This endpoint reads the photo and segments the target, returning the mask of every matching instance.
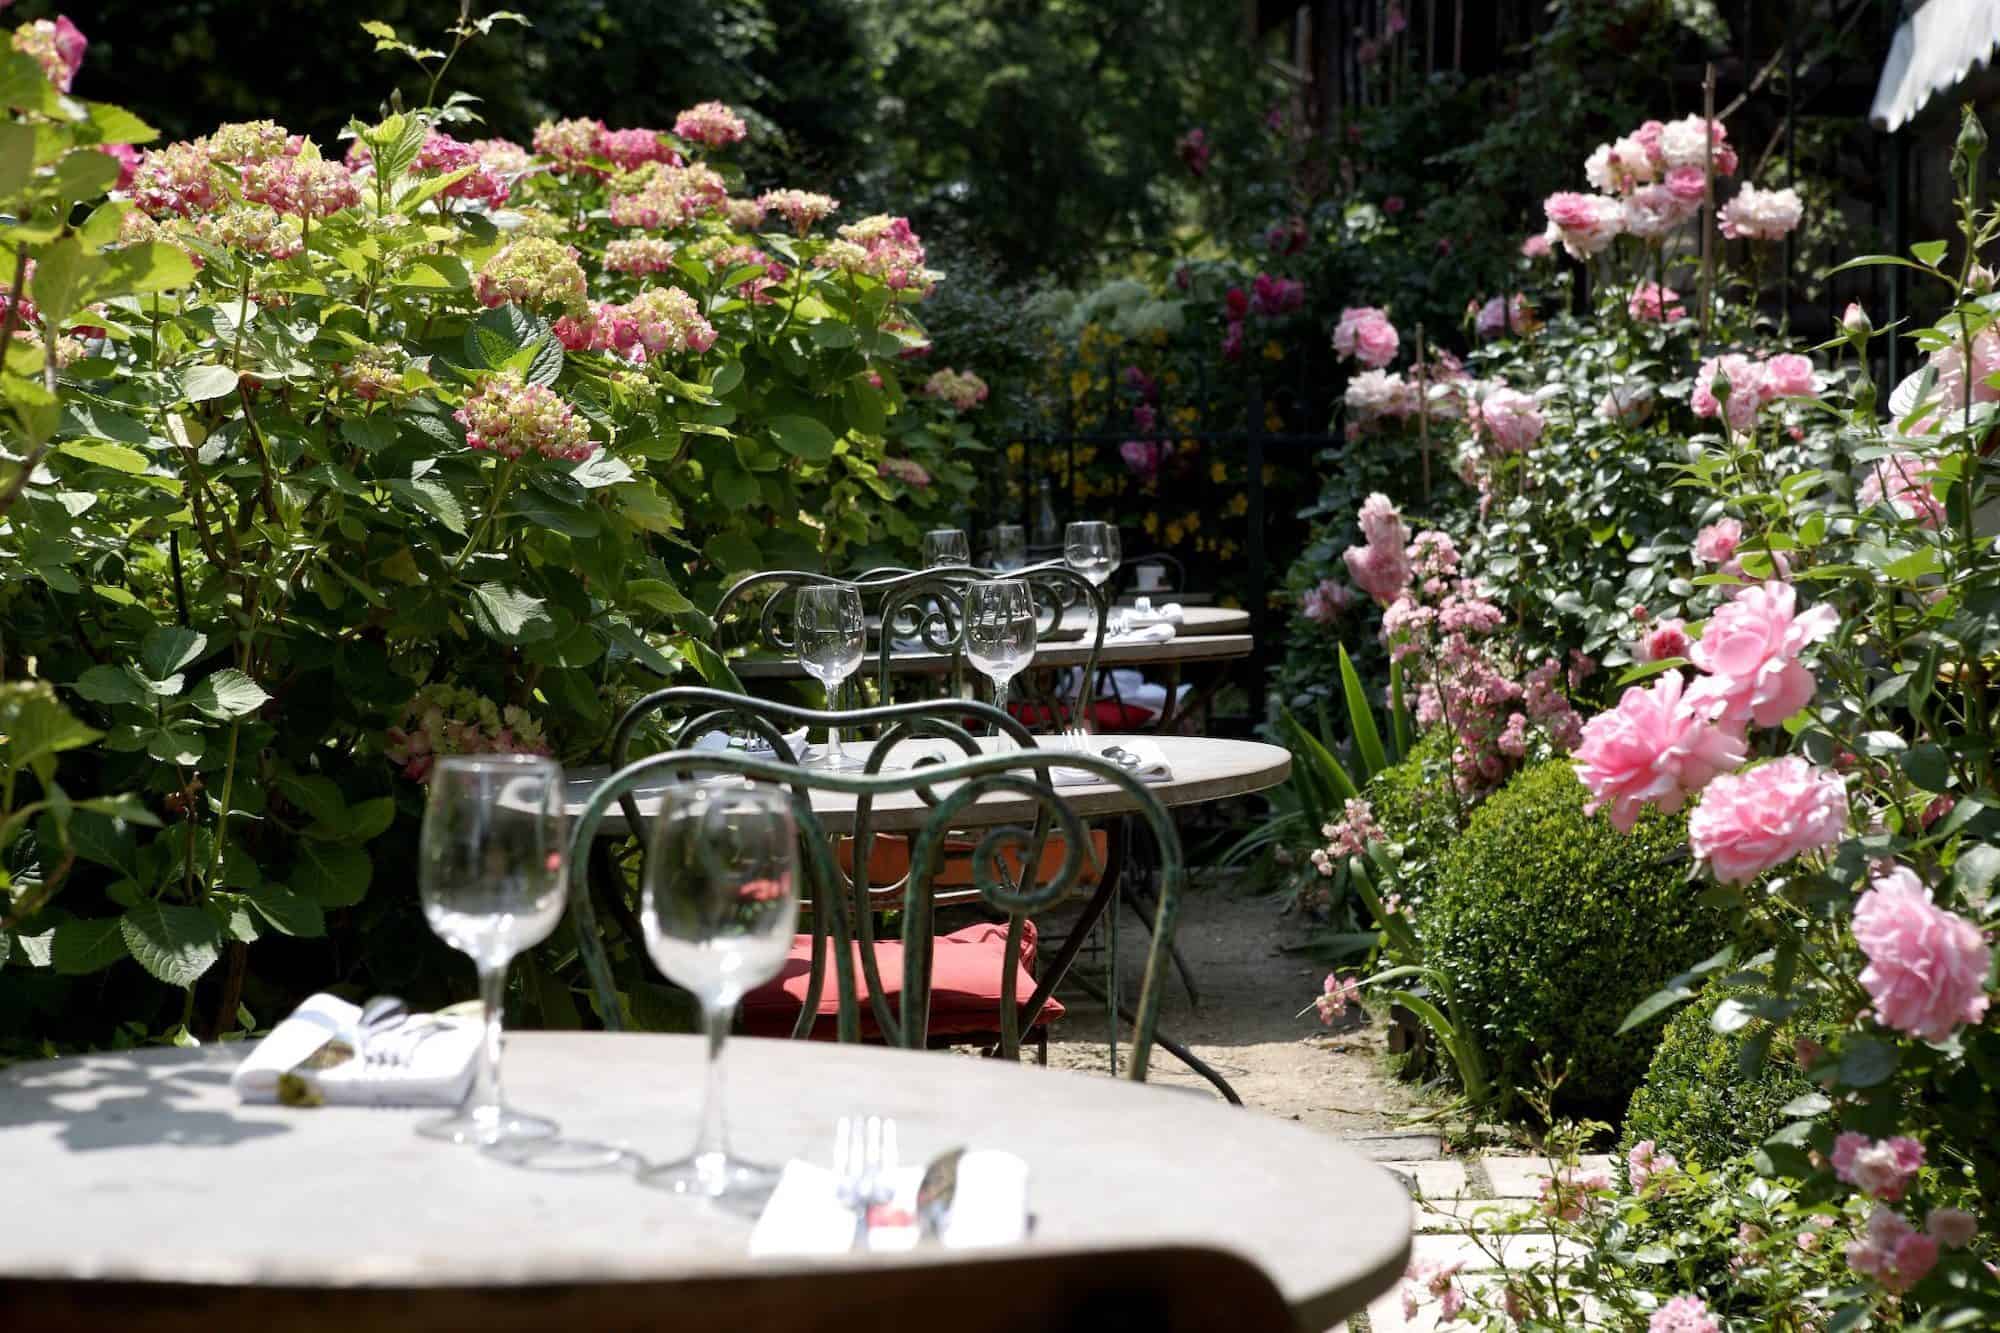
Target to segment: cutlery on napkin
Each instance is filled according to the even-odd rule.
[[[1183,624],[1185,616],[1184,608],[1178,603],[1169,602],[1154,608],[1148,597],[1136,598],[1134,605],[1123,613],[1123,624],[1132,630],[1163,624],[1179,627]]]
[[[774,756],[777,752],[760,734],[736,735],[720,730],[711,730],[696,738],[690,748],[699,751],[716,751],[739,750],[752,757]],[[782,734],[786,744],[795,756],[803,760],[811,748],[807,743],[809,728],[802,728]]]
[[[481,1035],[478,1023],[416,1014],[378,1039],[388,1041],[391,1058],[371,1059],[361,1024],[362,1008],[327,993],[313,994],[260,1041],[232,1072],[231,1085],[242,1102],[291,1105],[456,1106],[462,1101],[474,1071]]]
[[[1115,742],[1101,743],[1085,739],[1081,752],[1109,759],[1143,782],[1160,783],[1173,781],[1174,773],[1161,748],[1153,741],[1135,738],[1124,738]],[[1096,772],[1078,768],[1055,767],[1051,771],[1052,781],[1060,787],[1103,782],[1103,778]]]
[[[947,1248],[974,1248],[1019,1242],[1028,1234],[1027,1163],[1014,1154],[993,1150],[956,1151],[956,1180],[947,1209],[931,1209],[936,1222],[923,1222],[920,1191],[935,1171],[911,1166],[883,1174],[893,1196],[875,1215],[908,1220],[900,1225],[877,1219],[866,1229],[866,1248],[870,1253],[910,1250],[929,1234]],[[839,1196],[840,1179],[833,1171],[813,1163],[795,1160],[786,1163],[776,1188],[752,1232],[748,1248],[753,1256],[815,1256],[848,1253],[855,1243],[855,1211]]]

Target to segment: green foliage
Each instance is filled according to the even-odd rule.
[[[1529,1084],[1535,1062],[1549,1057],[1569,1065],[1557,1104],[1617,1116],[1643,1075],[1652,1049],[1644,1039],[1614,1034],[1627,1011],[1669,976],[1678,960],[1712,951],[1727,931],[1723,912],[1697,903],[1685,880],[1685,819],[1649,813],[1630,834],[1618,834],[1603,817],[1583,814],[1586,794],[1566,761],[1550,761],[1524,770],[1476,810],[1445,860],[1418,914],[1427,960],[1446,977],[1458,1011],[1477,1034],[1502,1093]]]
[[[1713,1024],[1717,1007],[1734,992],[1719,984],[1704,991],[1699,1000],[1678,1010],[1662,1031],[1644,1081],[1633,1096],[1623,1124],[1622,1148],[1647,1139],[1683,1161],[1719,1166],[1753,1151],[1784,1124],[1801,1117],[1798,1110],[1785,1109],[1818,1091],[1801,1072],[1792,1051],[1791,1036],[1823,1037],[1826,1024],[1798,1016],[1778,1032],[1778,1039],[1749,1048],[1750,1071],[1743,1070],[1749,1028],[1718,1032]]]

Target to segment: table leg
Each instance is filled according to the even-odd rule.
[[[1179,1043],[1156,1028],[1154,1036],[1155,1043],[1166,1049],[1217,1089],[1231,1105],[1243,1105],[1240,1096],[1220,1073]],[[1079,986],[1127,1021],[1136,1023],[1136,1016],[1130,1008],[1120,1003],[1113,1005],[1104,991],[1086,977],[1079,975],[1075,980]]]
[[[1022,1019],[1022,1031],[1029,1031],[1059,983],[1067,974],[1081,951],[1090,931],[1114,900],[1123,871],[1125,851],[1121,822],[1113,822],[1107,841],[1106,864],[1098,886],[1053,961],[1044,969]]]

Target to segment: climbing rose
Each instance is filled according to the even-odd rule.
[[[1525,453],[1541,435],[1546,424],[1534,397],[1506,387],[1493,389],[1478,405],[1473,420],[1476,434],[1484,435],[1492,449],[1501,453]]]
[[[1399,343],[1399,335],[1383,310],[1375,307],[1344,308],[1332,338],[1335,351],[1341,358],[1354,357],[1365,367],[1376,369],[1386,366],[1395,356]]]
[[[526,237],[502,247],[480,268],[475,281],[475,294],[482,304],[491,307],[511,302],[528,306],[560,306],[572,314],[583,310],[588,282],[574,249],[550,238]]]
[[[1419,404],[1416,386],[1406,381],[1401,375],[1381,370],[1367,370],[1350,377],[1344,395],[1344,402],[1355,420],[1364,422],[1380,418],[1400,418],[1410,416],[1418,410]]]
[[[1758,726],[1777,726],[1812,700],[1815,678],[1797,659],[1808,646],[1834,633],[1839,614],[1827,604],[1797,614],[1795,590],[1788,584],[1772,581],[1745,586],[1713,614],[1702,636],[1689,653],[1694,663],[1710,676],[1695,688],[1703,699],[1719,702],[1721,719],[1734,722],[1754,721]]]
[[[747,129],[743,120],[726,105],[718,101],[706,101],[679,112],[674,127],[674,134],[681,139],[716,147],[739,142],[747,136]]]
[[[1887,1202],[1899,1201],[1925,1160],[1925,1152],[1921,1143],[1907,1136],[1897,1136],[1884,1140],[1873,1140],[1861,1133],[1844,1132],[1837,1136],[1831,1155],[1831,1161],[1840,1180],[1856,1187],[1869,1196]]]
[[[527,384],[517,372],[503,371],[490,376],[453,416],[466,428],[468,447],[478,451],[492,451],[511,461],[533,452],[543,458],[582,461],[590,457],[595,448],[588,436],[588,427],[559,395],[545,386]]]
[[[1715,777],[1689,819],[1689,843],[1697,859],[1708,862],[1718,881],[1741,885],[1803,853],[1828,847],[1839,840],[1846,826],[1848,811],[1845,789],[1837,774],[1816,768],[1803,758],[1790,755],[1739,773]]]
[[[1725,518],[1700,530],[1694,545],[1694,553],[1697,559],[1705,563],[1720,566],[1730,563],[1743,536],[1741,522],[1733,518]]]
[[[1322,1025],[1330,1025],[1359,999],[1359,986],[1353,977],[1342,978],[1330,971],[1324,978],[1322,994],[1313,1000]]]
[[[1301,612],[1307,619],[1319,624],[1332,624],[1355,603],[1356,597],[1350,585],[1328,577],[1320,581],[1314,588],[1307,590],[1301,599]]]
[[[1717,211],[1719,227],[1724,237],[1766,241],[1780,240],[1798,226],[1802,216],[1802,200],[1791,187],[1767,192],[1745,182],[1734,197]]]
[[[1407,549],[1408,533],[1399,513],[1386,496],[1378,492],[1370,494],[1360,510],[1359,521],[1366,545],[1346,548],[1343,559],[1355,584],[1385,605],[1395,601],[1408,586],[1413,573]]]
[[[74,77],[83,62],[88,44],[87,39],[69,18],[59,15],[54,20],[42,19],[23,24],[12,35],[12,47],[36,60],[49,80],[62,92],[70,91]]]
[[[1522,257],[1530,259],[1547,258],[1551,252],[1551,239],[1547,233],[1542,232],[1528,235],[1519,246]]]
[[[1682,618],[1664,618],[1646,629],[1632,649],[1632,657],[1639,662],[1652,662],[1687,656],[1692,642],[1686,631],[1686,623]]]
[[[1849,1269],[1875,1279],[1891,1292],[1901,1293],[1910,1289],[1934,1268],[1938,1253],[1938,1242],[1929,1236],[1918,1233],[1900,1214],[1885,1206],[1878,1206],[1868,1218],[1862,1236],[1849,1243],[1845,1251]]]
[[[1899,452],[1871,463],[1858,491],[1858,500],[1864,507],[1887,503],[1900,517],[1934,529],[1947,518],[1945,506],[1936,493],[1934,483],[1927,479],[1930,468],[1928,461],[1913,453]]]
[[[1679,304],[1680,293],[1651,280],[1638,284],[1628,302],[1628,314],[1634,321],[1661,322],[1687,318],[1685,308]]]
[[[1553,1176],[1542,1176],[1539,1187],[1539,1207],[1544,1214],[1565,1221],[1575,1221],[1581,1216],[1592,1195],[1609,1192],[1613,1187],[1609,1173],[1601,1170],[1585,1170],[1580,1167],[1568,1166],[1562,1168]]]
[[[1697,417],[1725,417],[1728,425],[1736,431],[1747,432],[1753,428],[1757,411],[1770,397],[1762,364],[1740,353],[1706,359],[1698,370],[1690,404]],[[1726,408],[1717,384],[1718,372],[1727,386]]]
[[[1663,125],[1648,121],[1633,137],[1647,144],[1649,152],[1657,150],[1660,163],[1669,168],[1703,169],[1711,162],[1718,175],[1733,175],[1738,165],[1737,155],[1727,142],[1726,128],[1720,120],[1707,122],[1707,134],[1702,116],[1691,115],[1680,120]]]
[[[1899,866],[1873,877],[1870,889],[1862,894],[1853,913],[1853,931],[1858,946],[1869,961],[1859,980],[1872,1000],[1875,1018],[1887,1027],[1927,1041],[1943,1041],[1962,1023],[1980,1023],[1987,1011],[1991,952],[1981,931],[1973,922],[1936,906],[1913,871]]]
[[[1737,730],[1716,724],[1711,713],[1690,700],[1681,672],[1665,672],[1648,686],[1627,688],[1615,708],[1594,716],[1585,726],[1574,764],[1579,779],[1593,795],[1586,812],[1608,807],[1610,823],[1622,832],[1630,831],[1648,805],[1669,812],[1679,811],[1690,796],[1745,760],[1745,740]]]
[[[1945,1207],[1931,1210],[1926,1219],[1924,1230],[1946,1248],[1960,1249],[1970,1244],[1977,1231],[1977,1219],[1972,1213],[1958,1208]]]
[[[1775,398],[1808,398],[1816,395],[1812,364],[1805,356],[1787,353],[1771,357],[1764,364],[1764,388],[1767,396]]]
[[[1555,233],[1550,239],[1561,241],[1565,249],[1574,259],[1585,260],[1606,248],[1623,231],[1623,211],[1618,201],[1604,196],[1569,192],[1559,192],[1548,196],[1544,203],[1544,210]]]
[[[1653,1140],[1647,1139],[1635,1144],[1627,1156],[1628,1173],[1632,1189],[1643,1190],[1652,1178],[1676,1170],[1679,1164],[1673,1154],[1659,1150]]]
[[[1647,1326],[1648,1333],[1718,1333],[1720,1324],[1709,1312],[1703,1300],[1691,1295],[1675,1296],[1652,1315]]]
[[[764,209],[784,217],[798,235],[804,236],[814,224],[838,210],[839,202],[827,195],[793,189],[782,189],[764,193],[757,198],[757,204]]]

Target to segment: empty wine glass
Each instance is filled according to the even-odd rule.
[[[493,1147],[552,1138],[559,1131],[555,1122],[507,1107],[500,1080],[502,1014],[507,968],[514,956],[549,937],[565,907],[566,851],[562,769],[554,761],[530,754],[442,757],[431,773],[419,847],[418,889],[431,930],[452,947],[470,956],[477,967],[485,1033],[473,1082],[457,1112],[419,1124],[419,1132],[434,1138]]]
[[[771,786],[680,783],[665,788],[652,832],[641,905],[641,922],[649,956],[666,976],[692,993],[701,1005],[707,1041],[707,1081],[698,1133],[689,1156],[640,1172],[643,1183],[754,1208],[773,1190],[779,1171],[738,1158],[730,1153],[724,1114],[723,1048],[742,995],[777,975],[789,954],[797,927],[797,855],[794,823],[788,795]]]
[[[801,588],[797,595],[795,623],[799,659],[806,672],[824,685],[828,711],[838,710],[837,694],[840,684],[859,667],[865,653],[865,626],[859,590],[847,585],[833,584]],[[855,771],[865,767],[862,762],[845,755],[838,728],[829,724],[827,751],[810,766],[833,772]]]
[[[964,607],[966,654],[976,669],[993,681],[995,706],[1005,711],[1011,679],[1028,665],[1036,650],[1037,624],[1032,594],[1028,584],[1019,580],[997,580],[974,583],[967,590]],[[999,749],[1010,748],[1004,732],[996,738]]]
[[[1064,556],[1067,565],[1094,585],[1101,586],[1108,581],[1120,558],[1116,527],[1108,523],[1096,521],[1069,522],[1065,531]]]
[[[924,568],[963,567],[970,564],[970,546],[967,534],[962,529],[937,529],[926,532],[922,540],[922,559]]]
[[[1028,564],[1026,528],[1015,524],[1003,524],[995,526],[991,535],[991,562],[994,569],[1005,572],[1020,570]]]

